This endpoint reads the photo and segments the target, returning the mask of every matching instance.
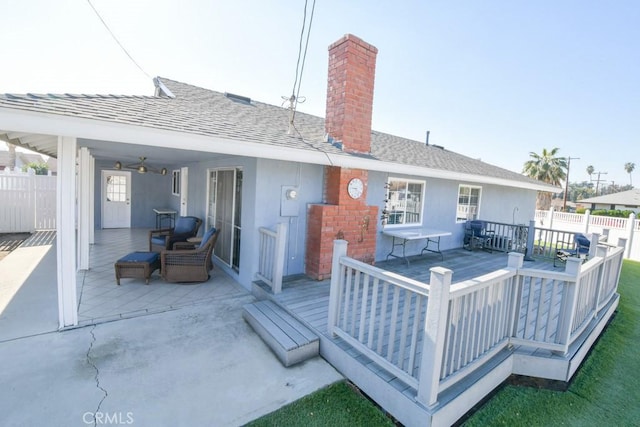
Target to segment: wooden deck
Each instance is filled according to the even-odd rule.
[[[295,317],[315,330],[320,337],[320,349],[322,356],[377,401],[391,413],[414,412],[407,416],[407,420],[423,419],[426,408],[416,402],[417,390],[383,368],[377,363],[339,337],[330,335],[328,331],[328,314],[330,290],[330,280],[316,281],[303,276],[286,278],[281,294],[273,295],[267,286],[256,283],[253,292],[260,298],[268,298],[278,303]],[[397,259],[376,263],[376,267],[425,283],[430,280],[430,268],[443,267],[453,271],[452,284],[463,282],[507,267],[508,256],[505,252],[468,251],[460,248],[444,252],[444,261],[436,254],[427,254],[409,258],[409,265],[403,260]],[[535,376],[541,368],[528,369],[531,362],[523,363],[527,368],[514,373],[510,356],[517,354],[525,358],[535,358],[534,365],[547,366],[559,377],[566,374],[572,358],[579,351],[585,350],[575,345],[570,354],[562,356],[549,351],[516,346],[510,349],[497,352],[491,360],[467,379],[442,392],[438,399],[438,405],[443,406],[466,393],[473,384],[487,382],[489,389],[498,385],[513,373]],[[562,287],[550,287],[543,292],[537,291],[529,295],[528,287],[524,285],[521,311],[526,312],[531,307],[541,306],[540,299],[552,302],[545,305],[545,310],[538,313],[540,317],[558,316],[559,305],[553,303],[555,294],[562,292]],[[550,260],[539,259],[534,261],[525,261],[522,268],[560,272],[564,272],[564,266],[555,267]],[[462,415],[467,410],[451,405],[450,414],[441,417],[446,423]],[[518,334],[524,337],[529,333],[529,327],[521,314],[521,322],[518,326]],[[545,331],[544,335],[553,335],[555,331]],[[411,318],[415,316],[416,310],[412,309]],[[419,363],[420,357],[416,357],[415,364]],[[433,419],[434,425],[442,424]],[[384,331],[388,337],[390,331]]]
[[[507,263],[507,253],[497,252],[490,253],[482,250],[470,251],[462,249],[455,249],[444,252],[444,262],[439,255],[432,254],[410,257],[409,267],[403,259],[395,259],[376,263],[376,267],[396,273],[429,284],[430,268],[435,267],[444,267],[453,271],[453,283],[465,281],[491,272],[506,267]],[[268,296],[283,306],[322,334],[327,334],[328,305],[330,286],[330,280],[318,281],[302,276],[289,277],[284,280],[282,293]],[[562,267],[554,267],[552,262],[544,260],[525,261],[524,267],[553,271],[562,271]]]

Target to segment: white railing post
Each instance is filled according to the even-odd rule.
[[[340,259],[347,255],[348,242],[345,240],[335,240],[333,248],[331,279],[328,312],[328,332],[332,337],[335,333],[335,327],[337,324],[338,308],[340,300],[340,291],[342,278],[341,271]]]
[[[629,216],[629,219],[627,223],[627,236],[625,248],[625,253],[624,258],[631,258],[631,250],[633,241],[634,233],[634,229],[636,214],[632,212]]]
[[[529,223],[527,238],[525,258],[527,260],[532,260],[534,255],[533,250],[534,252],[535,230],[535,220],[531,220]]]
[[[590,240],[589,252],[588,256],[590,260],[591,259],[596,256],[596,253],[597,249],[600,239],[600,234],[596,233],[593,233]]]
[[[548,216],[549,222],[547,228],[552,229],[553,229],[554,214],[555,212],[553,207],[550,207],[549,212],[549,218]]]
[[[575,314],[577,303],[577,290],[581,267],[582,263],[582,259],[575,257],[569,257],[566,261],[565,273],[573,277],[573,279],[566,281],[562,299],[562,306],[560,310],[558,326],[556,335],[557,337],[557,343],[564,346],[564,354],[568,351],[570,335],[571,335],[572,323]]]
[[[273,282],[272,289],[274,294],[280,293],[282,289],[282,283],[284,271],[285,255],[287,231],[286,225],[283,223],[278,223],[276,227],[276,237],[273,262],[274,262],[273,269]]]
[[[508,262],[507,267],[517,269],[522,268],[524,259],[524,255],[520,253],[514,252],[510,252],[508,255]]]
[[[436,405],[438,395],[446,331],[446,324],[448,316],[450,285],[451,285],[452,271],[442,267],[435,267],[430,269],[431,273],[423,339],[417,395],[417,400],[428,407]]]
[[[598,308],[600,304],[601,295],[604,282],[607,278],[605,277],[606,269],[611,266],[607,263],[608,252],[608,248],[604,246],[598,246],[595,254],[597,257],[601,257],[604,261],[600,266],[596,285],[595,296],[596,296],[593,307],[594,313],[593,317],[596,318],[598,313]]]
[[[585,234],[588,233],[590,220],[591,212],[588,208],[585,212],[584,217],[584,224],[583,222],[584,232]]]

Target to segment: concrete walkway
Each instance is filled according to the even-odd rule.
[[[48,425],[53,426],[114,425],[159,426],[238,426],[262,416],[342,378],[336,370],[319,357],[290,368],[284,368],[242,318],[241,307],[255,299],[237,284],[222,284],[239,288],[228,296],[175,310],[60,332],[49,332],[51,308],[56,313],[57,301],[39,297],[39,284],[49,290],[48,284],[55,281],[55,269],[43,269],[52,258],[55,268],[55,244],[41,254],[39,267],[12,280],[23,280],[22,287],[4,280],[4,287],[16,292],[1,314],[0,328],[4,340],[0,344],[0,422],[4,426]],[[44,319],[20,330],[18,319],[39,318],[39,306]],[[26,331],[27,338],[15,338]],[[7,268],[4,258],[0,267]]]

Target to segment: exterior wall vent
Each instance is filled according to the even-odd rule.
[[[251,98],[231,93],[225,92],[225,96],[231,100],[237,102],[241,102],[247,104],[251,104]]]

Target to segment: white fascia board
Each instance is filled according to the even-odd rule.
[[[95,119],[43,113],[21,110],[0,108],[0,128],[9,131],[57,135],[134,144],[250,157],[292,161],[311,164],[328,165],[384,172],[389,172],[473,183],[490,184],[540,191],[561,192],[560,188],[541,183],[537,184],[456,172],[382,161],[344,154],[327,153],[318,151],[279,146],[274,144],[251,142],[230,139],[114,122],[101,121]]]
[[[533,190],[537,191],[556,192],[562,192],[561,188],[542,183],[538,184],[534,182],[523,182],[493,177],[460,173],[453,171],[442,170],[412,165],[380,161],[358,157],[329,155],[332,160],[334,165],[344,167],[372,170],[383,172],[391,172],[406,175],[414,175],[429,178],[435,178],[473,183],[488,184]]]

